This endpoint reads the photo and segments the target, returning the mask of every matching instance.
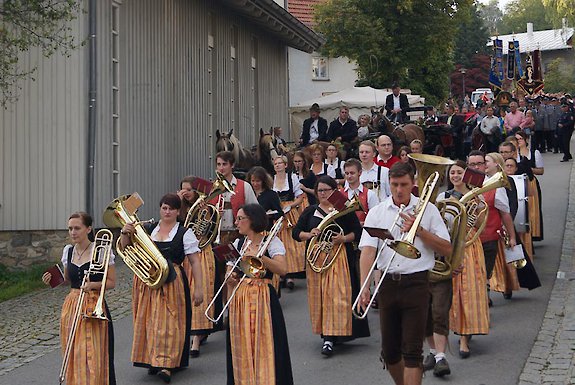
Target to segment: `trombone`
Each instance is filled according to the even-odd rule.
[[[105,313],[104,304],[104,296],[112,245],[113,235],[109,229],[101,229],[96,233],[93,250],[89,267],[84,276],[81,287],[83,287],[91,274],[99,273],[103,275],[99,297],[93,311],[89,314],[82,314],[82,309],[84,302],[85,292],[81,289],[76,305],[74,315],[67,340],[64,356],[59,375],[59,383],[64,384],[72,347],[78,326],[82,318],[92,318],[105,321],[109,321]]]
[[[279,232],[282,226],[283,221],[283,217],[280,217],[266,236],[261,244],[255,257],[244,256],[252,241],[246,239],[239,253],[240,255],[226,274],[222,283],[219,289],[215,294],[212,300],[208,305],[204,313],[211,322],[216,323],[220,320],[229,306],[238,289],[246,278],[262,278],[266,275],[267,271],[261,259],[266,251],[271,241]],[[219,315],[215,318],[209,315],[211,309],[227,284],[227,281],[236,270],[237,268],[244,274],[234,288],[227,301],[224,305]]]
[[[352,306],[352,313],[356,318],[363,319],[367,316],[368,311],[376,297],[379,290],[396,255],[399,254],[410,259],[417,259],[421,257],[420,251],[414,245],[417,230],[422,219],[427,205],[430,201],[434,193],[435,188],[439,179],[439,172],[434,171],[427,179],[421,193],[420,198],[414,210],[416,217],[408,233],[403,236],[398,240],[394,240],[390,242],[386,239],[382,247],[377,254],[365,281],[363,283],[358,296]],[[377,261],[381,253],[387,245],[394,251],[383,272],[371,298],[369,303],[364,312],[358,312],[357,307],[361,300],[361,294],[370,283],[371,276],[377,265]],[[405,211],[405,205],[401,205],[398,213],[394,220],[392,227],[398,226],[400,214]]]
[[[366,288],[368,288],[371,282],[371,276],[377,267],[377,263],[381,253],[388,244],[389,239],[385,239],[381,248],[378,252],[371,266],[367,276],[360,289],[359,293],[352,306],[352,314],[358,319],[365,319],[371,306],[375,300],[378,292],[383,282],[383,278],[385,277],[394,258],[397,252],[395,250],[384,270],[380,279],[374,289],[374,294],[370,298],[369,304],[367,305],[365,310],[362,312],[358,310],[358,306],[360,305],[361,295]],[[395,226],[399,226],[400,214],[405,211],[405,205],[401,204],[399,211],[395,218],[392,226],[390,232]]]

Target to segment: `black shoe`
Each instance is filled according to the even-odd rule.
[[[430,353],[424,358],[423,363],[423,370],[426,371],[434,369],[436,364],[434,354]]]
[[[190,356],[191,358],[195,358],[199,357],[200,353],[200,351],[199,350],[191,349],[190,352]]]
[[[324,343],[321,353],[327,357],[331,357],[333,354],[333,348],[330,344]]]
[[[295,284],[292,280],[288,280],[286,283],[286,287],[290,290],[293,290],[295,286]]]
[[[559,161],[562,162],[568,162],[569,160],[570,159],[565,159],[565,158]]]
[[[512,292],[508,292],[510,293],[503,293],[503,295],[504,299],[509,300],[512,298]]]
[[[167,369],[162,369],[158,374],[159,377],[166,383],[170,383],[171,381],[171,371]]]
[[[451,373],[449,365],[446,359],[442,358],[436,363],[435,364],[433,374],[438,377],[442,377]]]
[[[460,349],[459,351],[459,355],[461,359],[467,359],[470,355],[470,351],[464,351]]]
[[[149,368],[148,369],[148,375],[156,375],[159,371],[159,369],[157,368],[151,367]]]
[[[560,153],[556,150],[552,152],[555,154],[557,154]]]
[[[488,300],[488,306],[491,307],[493,306],[493,303],[490,297]]]

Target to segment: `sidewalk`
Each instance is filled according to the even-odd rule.
[[[42,356],[59,348],[59,326],[62,303],[69,292],[70,287],[60,287],[53,289],[44,289],[7,301],[0,303],[0,347],[0,376],[16,368],[26,364]],[[115,289],[107,292],[106,298],[115,321],[131,314],[131,299],[132,273],[118,257],[116,272],[117,277]]]
[[[574,265],[575,221],[575,167],[572,166],[570,180],[568,209],[559,268],[539,334],[535,341],[530,354],[520,376],[519,385],[544,384],[555,384],[560,385],[575,384],[575,270]]]

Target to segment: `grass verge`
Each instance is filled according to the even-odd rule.
[[[0,302],[5,301],[36,290],[41,288],[45,288],[46,286],[41,279],[43,272],[51,265],[47,264],[42,264],[40,265],[33,266],[26,270],[22,271],[10,271],[4,266],[0,264]]]

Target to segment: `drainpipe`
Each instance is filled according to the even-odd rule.
[[[87,161],[86,186],[86,211],[93,216],[94,206],[94,170],[96,143],[96,111],[97,81],[97,52],[96,48],[97,16],[97,0],[89,0],[89,10],[88,12],[89,22],[89,98],[87,147],[88,157]]]

